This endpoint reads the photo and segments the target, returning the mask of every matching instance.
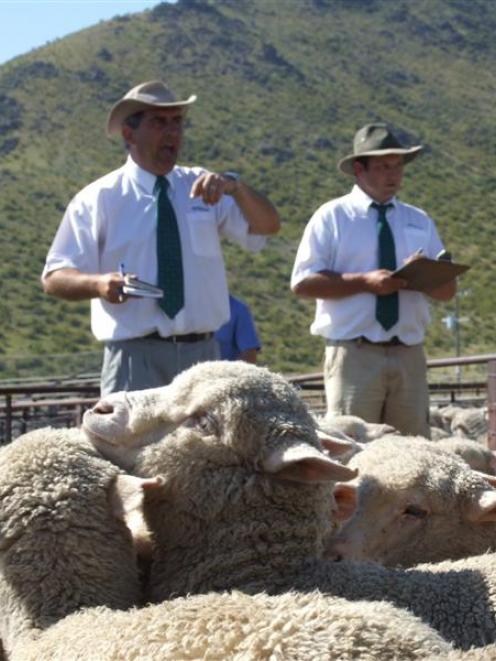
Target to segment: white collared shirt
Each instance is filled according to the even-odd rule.
[[[291,286],[295,285],[311,275],[325,270],[341,273],[369,272],[378,268],[377,210],[370,206],[373,200],[356,184],[349,194],[324,204],[314,214],[306,227],[298,249],[291,279]],[[399,322],[386,332],[375,318],[376,295],[369,293],[361,293],[338,299],[317,299],[315,319],[310,328],[312,334],[319,335],[332,340],[344,340],[364,336],[373,342],[385,341],[396,335],[405,344],[417,344],[423,341],[426,328],[430,320],[428,300],[424,294],[411,291],[399,291]],[[389,201],[395,206],[386,213],[395,241],[397,267],[401,266],[406,258],[421,248],[424,256],[434,258],[444,248],[431,217],[422,210],[393,198]]]
[[[91,328],[96,338],[103,341],[132,339],[157,331],[163,336],[214,331],[229,319],[228,291],[220,239],[221,234],[255,253],[265,245],[265,237],[249,233],[249,226],[233,198],[225,195],[213,206],[207,205],[199,198],[190,198],[191,185],[204,169],[176,166],[167,176],[170,185],[168,193],[176,213],[181,240],[184,276],[185,305],[171,321],[159,307],[156,300],[131,298],[122,304],[112,304],[100,298],[91,299]],[[100,273],[117,272],[122,263],[127,272],[153,284],[157,282],[156,229],[157,219],[157,199],[154,193],[155,176],[139,167],[129,156],[124,165],[87,186],[75,196],[68,206],[48,254],[43,275],[62,268],[74,268],[86,273]]]

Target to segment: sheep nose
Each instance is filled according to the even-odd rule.
[[[104,401],[100,401],[92,408],[92,412],[104,415],[113,413],[114,409],[113,405],[108,402]]]

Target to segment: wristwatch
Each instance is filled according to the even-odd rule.
[[[228,172],[223,172],[222,175],[227,178],[231,179],[235,181],[239,181],[241,178],[240,174],[236,172],[232,171],[226,171]]]

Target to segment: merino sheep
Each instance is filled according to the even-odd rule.
[[[7,657],[23,633],[30,636],[82,607],[105,605],[112,608],[128,608],[141,602],[142,594],[132,537],[124,520],[129,517],[134,527],[142,533],[144,528],[138,521],[144,487],[156,484],[157,480],[149,480],[123,475],[119,469],[101,457],[79,432],[72,430],[41,429],[23,436],[0,450],[0,634]]]
[[[435,409],[431,408],[430,415],[431,422],[434,426],[443,430],[449,434],[471,439],[483,444],[487,443],[488,425],[488,411],[487,407],[465,407],[457,405],[449,405],[445,407]]]
[[[315,417],[320,428],[325,432],[332,434],[336,432],[342,432],[359,443],[365,444],[389,434],[393,434],[398,432],[392,426],[382,423],[370,423],[357,416],[351,415],[341,415],[328,413],[324,416]]]
[[[458,455],[468,464],[474,469],[492,475],[496,475],[496,453],[479,442],[466,438],[456,436],[439,439],[436,443],[436,446],[443,450],[449,451]]]
[[[85,415],[84,429],[105,455],[109,454],[141,476],[164,475],[164,486],[145,500],[145,513],[158,545],[151,569],[151,597],[156,600],[213,590],[240,589],[251,594],[266,591],[276,595],[294,589],[305,592],[317,589],[353,600],[385,600],[411,611],[436,629],[447,639],[464,649],[496,642],[496,558],[493,554],[407,570],[389,569],[371,563],[331,562],[322,559],[324,541],[330,530],[329,519],[334,506],[330,484],[338,478],[339,469],[321,450],[312,418],[294,390],[283,378],[249,364],[201,363],[178,376],[168,388],[110,396]],[[140,428],[148,439],[163,425],[170,427],[166,438],[145,446]],[[353,473],[346,467],[341,467],[347,480]],[[145,414],[141,413],[140,396]]]
[[[436,632],[413,616],[386,603],[354,602],[324,596],[318,592],[303,594],[289,592],[280,596],[252,595],[235,592],[190,596],[124,612],[101,608],[88,609],[68,617],[51,627],[34,640],[20,642],[10,661],[123,661],[137,659],[148,661],[236,659],[246,661],[301,661],[308,659],[351,661],[358,658],[363,661],[447,658],[452,649]]]
[[[463,461],[452,453],[441,450],[440,445],[419,437],[387,437],[369,445],[351,461],[349,466],[358,470],[358,476],[354,481],[358,490],[358,506],[356,511],[331,540],[325,555],[375,561],[385,565],[409,567],[419,563],[462,558],[491,550],[496,551],[496,490],[489,485],[483,475],[475,472]]]
[[[102,661],[191,659],[298,660],[306,658],[339,659],[420,659],[450,652],[451,647],[431,628],[389,604],[353,603],[318,593],[250,596],[241,593],[199,595],[126,611],[116,610],[138,602],[137,574],[130,536],[118,521],[124,514],[135,528],[144,487],[156,486],[158,481],[120,475],[118,469],[98,457],[95,451],[75,432],[44,429],[22,437],[0,453],[0,595],[0,632],[4,637],[10,661]],[[87,607],[92,603],[109,604],[93,608]]]
[[[279,569],[280,562],[286,570],[288,562],[296,567],[308,557],[322,554],[324,537],[331,533],[331,523],[348,505],[345,490],[341,492],[342,502],[334,503],[328,481],[349,480],[355,472],[333,461],[322,451],[312,416],[294,388],[282,377],[248,364],[217,361],[202,363],[180,374],[170,386],[131,393],[109,395],[84,416],[83,428],[101,451],[137,474],[145,475],[157,465],[166,484],[145,500],[145,514],[155,537],[155,550],[151,572],[151,600],[156,601],[200,591],[235,588],[249,580],[262,592],[265,580],[286,579]],[[152,436],[154,427],[169,429],[165,439],[142,447],[141,433]]]

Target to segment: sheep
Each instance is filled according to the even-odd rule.
[[[0,452],[0,629],[11,661],[52,661],[150,659],[161,661],[172,659],[301,659],[309,657],[324,659],[395,659],[420,659],[450,652],[451,646],[427,625],[389,604],[352,603],[315,592],[305,594],[287,593],[280,596],[232,594],[212,594],[181,598],[157,605],[120,611],[138,601],[137,575],[130,536],[118,521],[124,516],[142,534],[141,526],[136,526],[144,488],[156,487],[160,480],[144,480],[119,474],[118,469],[102,459],[76,431],[43,429],[20,438]],[[90,604],[109,604],[91,608]]]
[[[376,564],[351,561],[333,562],[322,559],[325,538],[330,532],[329,519],[335,506],[331,486],[342,470],[347,481],[354,473],[347,467],[338,468],[320,448],[313,419],[293,388],[281,377],[254,365],[216,362],[197,365],[179,375],[167,388],[109,396],[84,416],[83,428],[97,447],[136,474],[144,477],[160,473],[165,485],[145,499],[145,514],[157,541],[151,571],[150,597],[157,601],[187,594],[236,589],[251,594],[266,591],[273,595],[293,590],[308,592],[316,589],[352,600],[384,600],[414,613],[459,647],[483,646],[496,641],[496,558],[493,554],[410,569],[389,569]],[[153,428],[169,428],[167,436],[148,445],[142,439],[154,437]],[[145,414],[141,413],[140,396]]]
[[[379,423],[370,423],[357,416],[351,415],[341,415],[328,413],[324,416],[316,416],[318,426],[325,432],[332,434],[336,432],[342,432],[359,443],[365,444],[389,434],[397,433],[393,427],[387,424]]]
[[[457,454],[470,466],[474,469],[492,475],[496,475],[496,453],[479,442],[458,436],[453,436],[436,440],[436,447]]]
[[[430,439],[435,442],[450,437],[450,433],[438,427],[432,426],[430,428]]]
[[[341,463],[347,464],[354,455],[363,450],[366,444],[384,436],[390,434],[395,433],[395,429],[390,425],[378,423],[370,423],[357,416],[349,415],[340,415],[327,413],[326,416],[315,416],[315,420],[317,427],[317,433],[322,442],[331,438],[335,445],[333,455],[338,455]],[[344,444],[341,452],[339,452],[337,444],[341,442],[348,445],[347,449]]]
[[[0,634],[7,658],[19,638],[32,635],[82,607],[105,605],[112,608],[128,608],[141,602],[142,590],[131,533],[124,521],[128,518],[138,534],[144,535],[143,519],[139,524],[139,513],[143,499],[143,490],[160,482],[124,475],[118,468],[100,456],[79,431],[48,428],[29,433],[0,449]]]
[[[298,566],[307,556],[322,555],[324,538],[332,531],[332,519],[341,518],[341,501],[334,503],[327,482],[345,481],[355,476],[355,472],[333,461],[323,453],[315,428],[315,422],[294,388],[282,377],[251,365],[218,361],[201,363],[178,375],[170,386],[131,393],[109,395],[84,415],[83,429],[101,452],[134,473],[145,475],[156,463],[166,484],[144,501],[147,521],[155,536],[155,549],[151,571],[151,600],[157,601],[194,592],[205,574],[205,590],[228,589],[249,578],[262,587],[266,578],[279,575],[278,564]],[[143,445],[142,437],[153,438],[153,427],[168,430],[164,440]],[[340,492],[344,510],[348,505],[345,489]],[[217,577],[211,573],[210,557],[219,573]],[[198,564],[198,547],[207,555]],[[225,583],[225,576],[231,576],[232,586]],[[256,560],[264,552],[263,566]],[[268,498],[272,505],[266,512]]]
[[[439,409],[431,409],[430,413],[431,423],[435,426],[442,429],[450,434],[471,439],[483,444],[487,444],[488,424],[488,411],[487,407],[466,407],[450,405]]]
[[[350,467],[358,470],[359,475],[354,481],[358,491],[358,509],[337,534],[332,537],[325,551],[325,556],[372,560],[385,565],[409,567],[422,562],[436,562],[447,559],[458,559],[496,549],[496,491],[488,484],[486,476],[476,473],[460,458],[440,448],[441,443],[433,443],[422,438],[390,436],[370,444],[350,462]]]
[[[254,595],[232,592],[189,596],[125,612],[99,607],[71,615],[46,630],[35,640],[22,642],[14,651],[10,661],[84,661],[91,658],[100,661],[122,661],[134,659],[160,661],[195,659],[235,659],[246,661],[301,661],[305,659],[334,660],[421,659],[446,658],[453,653],[451,646],[429,627],[413,616],[386,603],[352,602],[314,592],[305,594],[288,592],[279,596],[269,596],[263,593]]]

